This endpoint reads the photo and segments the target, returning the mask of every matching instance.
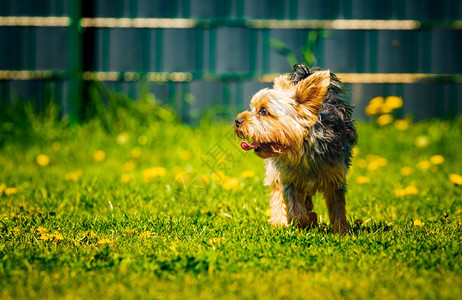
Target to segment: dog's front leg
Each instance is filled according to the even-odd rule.
[[[280,173],[276,168],[273,161],[270,158],[265,161],[266,166],[266,170],[265,185],[271,187],[271,194],[270,205],[271,217],[269,221],[272,224],[276,226],[288,226],[286,203],[284,202],[283,191],[283,187],[280,180]]]
[[[312,212],[308,212],[306,208],[306,197],[305,193],[301,190],[296,188],[293,184],[284,184],[283,194],[285,202],[287,206],[287,218],[289,224],[293,223],[295,225],[300,228],[308,228],[316,226],[317,220],[316,214]]]
[[[339,232],[345,235],[348,233],[348,224],[346,219],[345,198],[345,193],[344,189],[340,188],[334,188],[336,189],[329,190],[324,192],[325,200],[329,215],[330,221],[332,227],[334,232]]]
[[[283,197],[283,190],[282,186],[279,181],[275,181],[271,186],[272,189],[270,203],[271,217],[269,221],[274,225],[279,226],[287,226],[288,224],[286,204]]]

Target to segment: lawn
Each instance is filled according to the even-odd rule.
[[[51,106],[42,114],[33,114],[27,106],[22,109],[3,108],[0,121],[0,299],[64,298],[68,299],[129,298],[304,298],[327,299],[351,298],[400,299],[462,299],[462,199],[461,174],[462,119],[414,122],[410,119],[379,125],[374,122],[358,122],[359,144],[355,150],[346,202],[351,234],[344,237],[331,232],[323,199],[315,198],[315,210],[320,218],[320,227],[307,231],[290,228],[275,228],[268,224],[268,190],[262,184],[264,173],[263,162],[250,152],[241,151],[229,124],[205,121],[193,127],[181,124],[170,111],[148,101],[141,101],[135,104],[93,108],[96,115],[76,125],[57,120],[55,107]]]

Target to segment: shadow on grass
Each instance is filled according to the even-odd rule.
[[[357,235],[365,233],[369,234],[374,233],[378,233],[391,231],[394,228],[392,224],[381,221],[378,222],[371,219],[364,221],[360,220],[356,220],[348,223],[349,229],[349,235]],[[329,224],[325,223],[320,223],[316,227],[308,229],[304,229],[308,232],[311,232],[319,234],[328,235],[334,235],[333,228]]]
[[[393,229],[393,225],[389,223],[388,224],[382,221],[377,222],[371,219],[369,219],[366,221],[360,220],[362,219],[358,219],[348,225],[350,226],[349,230],[350,234],[370,233],[374,233],[387,232],[392,230]]]

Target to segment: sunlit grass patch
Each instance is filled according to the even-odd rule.
[[[303,232],[294,228],[274,228],[268,222],[268,189],[263,186],[264,172],[263,161],[251,153],[241,151],[229,124],[207,124],[191,127],[172,121],[147,121],[141,125],[132,118],[108,128],[111,122],[93,121],[73,127],[59,123],[37,126],[48,132],[34,131],[27,140],[3,136],[0,153],[0,298],[263,298],[438,298],[457,299],[462,296],[460,252],[462,220],[462,203],[460,146],[462,139],[462,120],[446,121],[406,122],[406,127],[395,120],[383,126],[358,122],[359,144],[354,150],[346,200],[351,235],[344,237],[332,233],[322,198],[318,196],[314,202],[320,226]],[[394,107],[401,105],[397,99],[384,100]]]

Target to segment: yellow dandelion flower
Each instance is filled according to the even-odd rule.
[[[432,163],[434,165],[439,165],[443,163],[444,161],[444,157],[441,155],[434,155],[430,157],[430,163]]]
[[[13,187],[6,187],[4,191],[5,195],[9,196],[10,195],[16,194],[17,192],[17,188]]]
[[[384,98],[382,97],[376,97],[372,99],[371,99],[369,103],[366,107],[365,109],[365,113],[370,116],[379,114],[382,112],[382,108],[384,104]]]
[[[374,97],[374,98],[370,100],[369,105],[379,106],[383,105],[385,101],[384,97],[380,96],[376,97]]]
[[[418,194],[418,190],[415,186],[411,185],[409,186],[407,186],[404,190],[407,196],[408,195],[416,195]]]
[[[201,174],[197,177],[199,178],[199,182],[203,185],[205,185],[209,184],[210,180],[210,179],[207,175],[203,174]]]
[[[62,234],[58,233],[53,233],[55,234],[51,234],[50,237],[51,238],[52,238],[54,242],[62,241],[64,238]]]
[[[190,182],[191,178],[191,175],[189,173],[185,172],[181,172],[175,176],[175,181],[178,183],[186,183]]]
[[[144,231],[140,233],[139,236],[140,239],[146,238],[150,238],[152,234],[150,231]]]
[[[373,162],[372,162],[368,164],[367,168],[368,170],[373,172],[374,171],[378,170],[380,167],[377,163]]]
[[[126,229],[123,231],[127,234],[133,234],[137,232],[137,230],[135,229]]]
[[[50,239],[51,239],[50,235],[46,233],[44,233],[40,235],[39,238],[40,239],[44,241],[46,241]]]
[[[0,196],[3,192],[7,187],[8,186],[4,183],[0,184]]]
[[[422,227],[425,223],[419,220],[414,220],[413,223],[414,226],[417,227]]]
[[[431,163],[428,161],[420,161],[417,165],[418,168],[422,170],[426,170],[430,168],[431,167]]]
[[[45,228],[41,226],[39,226],[36,230],[38,235],[40,235],[48,232],[48,229]]]
[[[378,125],[383,126],[387,125],[392,123],[394,118],[393,117],[391,114],[384,114],[380,116],[379,116],[376,121]]]
[[[99,245],[111,244],[113,243],[110,239],[106,238],[104,238],[100,240],[96,243]]]
[[[137,163],[135,160],[131,160],[129,161],[123,164],[125,165],[123,166],[125,171],[131,171],[135,169],[137,165]]]
[[[122,133],[117,136],[116,140],[118,144],[122,145],[128,142],[129,138],[127,134],[123,133]]]
[[[423,148],[427,146],[428,146],[429,142],[429,140],[427,136],[418,136],[415,140],[415,145],[419,148]]]
[[[368,170],[371,171],[375,171],[382,167],[386,166],[388,162],[387,159],[384,158],[379,156],[373,155],[367,155],[366,159],[370,162],[369,163],[367,166]]]
[[[192,157],[192,153],[190,151],[184,150],[185,151],[181,151],[179,154],[180,159],[185,160],[190,160]]]
[[[365,109],[365,113],[369,116],[371,116],[379,114],[380,112],[378,108],[373,106],[368,105]]]
[[[254,171],[250,170],[246,170],[242,172],[241,172],[240,176],[243,178],[250,178],[255,176],[255,175]]]
[[[127,173],[125,173],[121,175],[121,179],[120,177],[121,182],[126,183],[130,182],[132,179],[132,175]]]
[[[403,119],[399,120],[396,120],[394,124],[395,128],[402,131],[407,130],[409,127],[409,122],[407,120]]]
[[[406,195],[406,193],[404,189],[395,189],[394,192],[396,197],[402,197]]]
[[[213,173],[212,174],[212,180],[216,181],[217,182],[222,182],[226,177],[226,176],[223,171],[218,171]]]
[[[143,176],[145,180],[146,181],[148,182],[155,178],[165,176],[167,171],[166,170],[165,168],[161,167],[153,167],[155,168],[150,168],[143,171]]]
[[[271,217],[271,209],[267,209],[265,212],[265,214],[267,217]]]
[[[370,179],[368,177],[364,176],[358,176],[356,179],[356,183],[361,184],[366,184],[370,182]]]
[[[402,107],[403,105],[403,101],[401,97],[393,96],[388,96],[385,100],[385,105],[393,110],[393,109],[397,109]]]
[[[101,162],[105,160],[106,156],[105,152],[101,150],[98,150],[93,153],[93,157],[96,162]]]
[[[15,227],[12,229],[12,232],[16,235],[17,235],[21,234],[21,230],[19,228]]]
[[[229,190],[238,191],[242,189],[242,188],[238,179],[239,178],[231,177],[226,177],[223,182],[222,185],[222,186],[225,190]]]
[[[49,165],[50,161],[50,159],[47,155],[43,154],[39,154],[36,158],[36,160],[37,164],[41,166],[45,166]]]
[[[355,146],[354,146],[352,150],[352,154],[351,152],[352,157],[355,157],[359,155],[360,151],[359,147]]]
[[[366,156],[366,160],[370,162],[376,162],[378,165],[383,166],[387,165],[388,162],[387,159],[384,158],[380,156],[376,155],[369,154],[367,155]]]
[[[83,175],[83,171],[79,169],[79,170],[65,174],[65,180],[70,181],[74,181],[74,182],[78,181],[81,176]]]
[[[458,174],[451,174],[449,175],[449,179],[454,185],[458,186],[462,185],[462,176]]]
[[[401,175],[405,176],[409,176],[412,172],[412,169],[410,167],[406,166],[400,169],[400,171]]]
[[[398,197],[402,197],[408,195],[416,195],[418,194],[418,190],[415,186],[411,185],[403,189],[395,189],[395,196]]]

